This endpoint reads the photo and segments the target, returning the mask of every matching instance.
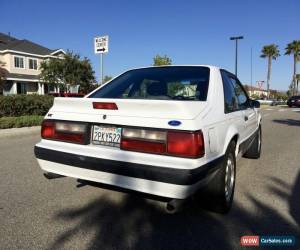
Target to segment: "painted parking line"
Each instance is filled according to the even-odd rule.
[[[296,112],[300,112],[300,109],[294,109],[291,111]]]
[[[269,108],[267,109],[264,110],[270,111],[274,110]]]
[[[286,109],[280,109],[277,111],[282,112],[286,111]]]

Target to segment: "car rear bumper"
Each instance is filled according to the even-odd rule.
[[[224,157],[220,157],[210,162],[196,168],[190,169],[180,169],[156,166],[99,158],[54,150],[52,149],[35,146],[35,154],[39,164],[44,171],[72,177],[85,180],[107,184],[124,188],[145,193],[169,198],[184,199],[191,195],[198,189],[206,184],[218,169]]]

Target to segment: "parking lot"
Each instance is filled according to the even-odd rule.
[[[299,250],[300,232],[300,109],[279,107],[262,108],[263,120],[263,144],[261,160],[242,159],[238,162],[237,181],[233,208],[228,215],[224,216],[205,211],[195,201],[180,213],[173,215],[164,213],[163,203],[148,200],[135,196],[88,186],[77,188],[77,180],[69,178],[50,180],[45,179],[34,157],[33,146],[40,138],[38,132],[28,135],[14,135],[0,138],[0,171],[1,175],[0,188],[0,243],[1,249],[194,249],[240,249],[240,237],[244,235],[294,235],[297,239],[297,244],[294,248]]]

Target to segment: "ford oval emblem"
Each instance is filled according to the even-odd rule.
[[[172,120],[167,123],[171,126],[178,126],[182,123],[181,122],[176,120]]]

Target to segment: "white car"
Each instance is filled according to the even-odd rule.
[[[190,197],[201,189],[206,196],[212,210],[223,213],[228,212],[231,207],[234,193],[236,172],[236,160],[241,156],[259,159],[261,150],[261,115],[258,109],[259,103],[250,99],[236,76],[225,70],[212,66],[198,65],[196,66],[173,66],[151,67],[130,70],[120,75],[83,98],[55,98],[53,106],[46,115],[42,125],[41,134],[42,139],[35,147],[35,154],[40,166],[45,172],[45,177],[52,178],[66,176],[116,187],[170,199],[170,203]]]

